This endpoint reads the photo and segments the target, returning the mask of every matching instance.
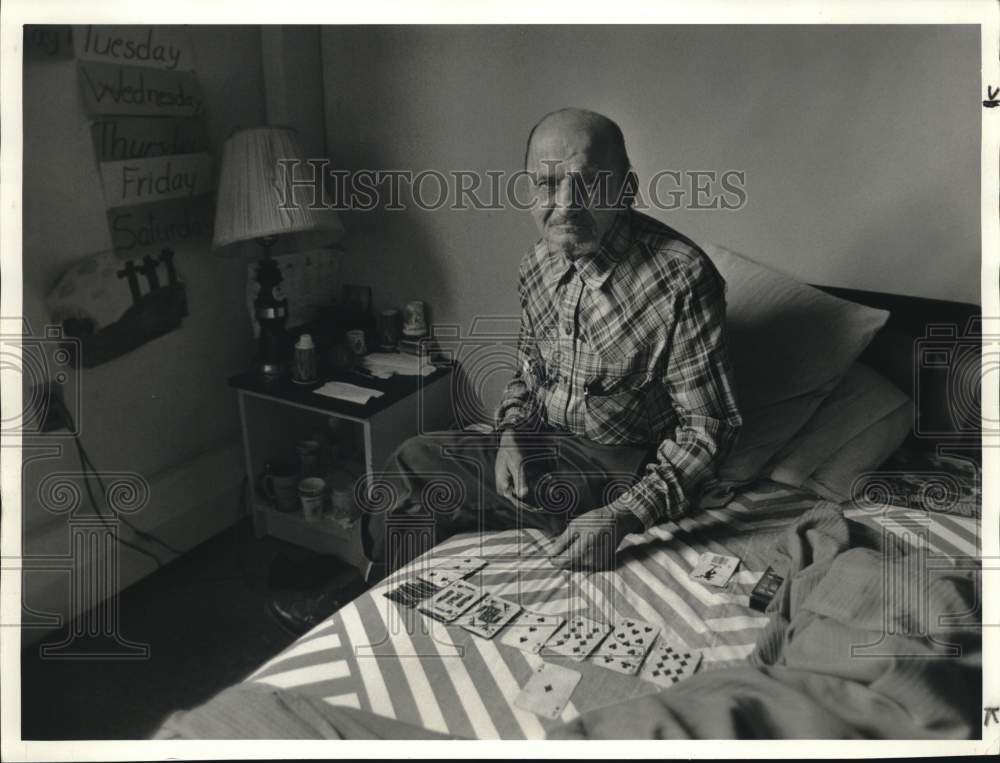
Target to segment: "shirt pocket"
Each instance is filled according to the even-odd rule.
[[[650,414],[645,404],[648,392],[654,381],[653,352],[651,345],[634,350],[624,361],[609,363],[596,354],[591,357],[584,376],[584,417],[585,433],[588,438],[604,444],[651,444]]]

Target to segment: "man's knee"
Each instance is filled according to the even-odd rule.
[[[397,447],[390,458],[390,466],[399,466],[409,470],[415,470],[439,463],[442,459],[441,438],[433,435],[422,434],[410,437]]]

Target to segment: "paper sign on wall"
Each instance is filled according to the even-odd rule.
[[[181,71],[171,71],[140,66],[132,66],[86,61],[77,63],[80,87],[85,109],[91,116],[110,115],[190,116],[202,113],[204,107],[202,91],[193,73]]]
[[[131,26],[127,25],[102,26],[89,25],[76,27],[73,36],[76,57],[81,60],[117,63],[176,71],[189,71],[194,69],[192,47],[189,32],[185,27],[154,25]]]
[[[193,238],[210,239],[213,229],[214,199],[211,193],[157,203],[109,209],[107,213],[113,248],[119,256],[132,258],[148,250],[158,252],[163,246],[176,246],[179,242]]]
[[[61,25],[44,25],[26,24],[23,28],[23,41],[24,59],[28,61],[73,58],[73,35],[71,26]]]
[[[101,163],[100,168],[106,204],[110,208],[199,195],[210,191],[214,185],[213,160],[209,153],[175,155]]]
[[[97,160],[101,162],[181,154],[204,152],[210,148],[204,118],[200,117],[165,119],[161,117],[112,117],[98,120],[92,123],[92,133]]]

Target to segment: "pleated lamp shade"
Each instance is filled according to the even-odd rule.
[[[213,241],[213,249],[242,241],[323,229],[344,232],[335,210],[309,210],[313,192],[311,187],[294,187],[288,182],[293,177],[298,180],[312,176],[313,167],[307,164],[296,133],[291,127],[265,126],[240,130],[229,137],[224,145],[218,189]],[[278,165],[279,160],[300,160],[294,170]],[[317,183],[316,197],[321,201],[321,184]]]

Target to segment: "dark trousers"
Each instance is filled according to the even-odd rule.
[[[375,582],[457,532],[536,527],[551,535],[561,533],[570,519],[607,504],[635,482],[651,455],[650,446],[607,446],[565,433],[547,433],[522,436],[518,444],[524,459],[528,494],[520,507],[496,492],[495,467],[500,438],[497,433],[450,431],[416,436],[404,442],[391,456],[383,472],[375,475],[361,509],[361,539],[365,556],[373,563],[367,579]]]

